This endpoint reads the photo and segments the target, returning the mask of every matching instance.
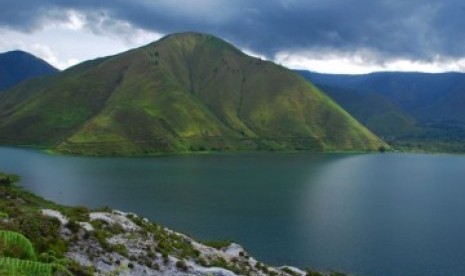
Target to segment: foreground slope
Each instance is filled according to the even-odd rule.
[[[24,80],[36,77],[53,74],[58,72],[58,70],[43,60],[23,51],[12,51],[0,54],[0,92],[17,84]]]
[[[318,89],[290,70],[272,63],[247,56],[226,42],[209,35],[193,33],[183,33],[168,36],[152,44],[114,56],[83,63],[54,76],[24,83],[11,89],[0,96],[0,142],[7,144],[25,144],[47,146],[63,152],[89,154],[135,154],[169,152],[183,152],[201,150],[286,150],[299,149],[322,150],[375,150],[386,145]]]
[[[153,276],[162,275],[183,276],[194,275],[214,275],[225,276],[248,275],[266,276],[270,275],[295,276],[313,275],[317,276],[344,275],[340,273],[321,273],[311,270],[303,271],[297,268],[288,266],[274,267],[260,262],[254,258],[240,245],[225,241],[213,241],[201,243],[190,237],[153,223],[135,214],[112,210],[107,207],[96,210],[91,210],[83,206],[69,207],[50,202],[26,191],[16,185],[18,177],[0,172],[0,245],[0,275],[38,275],[43,276],[62,275],[131,275],[140,276],[149,275]]]

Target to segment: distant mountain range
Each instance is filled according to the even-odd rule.
[[[233,46],[211,35],[192,33],[181,33],[167,36],[152,44],[117,55],[85,62],[55,75],[24,82],[0,94],[0,142],[4,144],[16,144],[42,146],[66,153],[89,154],[136,154],[222,150],[230,151],[245,150],[290,150],[301,149],[321,151],[376,150],[388,146],[321,91],[292,71],[276,64],[247,56]]]
[[[25,80],[36,77],[54,74],[58,72],[58,70],[43,60],[23,51],[11,51],[4,53],[0,53],[0,92],[17,84]]]
[[[323,74],[305,71],[297,71],[304,77],[322,89],[357,119],[378,135],[392,144],[402,148],[412,148],[443,151],[465,151],[465,73],[444,73],[438,74],[418,73],[384,72],[361,75],[343,75]]]

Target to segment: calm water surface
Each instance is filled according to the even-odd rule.
[[[46,155],[32,150],[8,148],[0,148],[0,170],[22,175],[21,184],[29,190],[46,198],[63,204],[99,207],[106,205],[126,211],[132,211],[201,240],[231,239],[244,245],[253,255],[266,262],[276,265],[288,264],[321,269],[330,268],[360,275],[465,275],[465,156],[405,154],[312,154],[308,153],[290,154],[234,154],[199,156],[178,156],[151,158],[99,158]]]

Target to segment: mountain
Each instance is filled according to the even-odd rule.
[[[49,75],[53,74],[58,72],[58,70],[43,60],[36,57],[26,52],[22,51],[9,51],[11,52],[1,53],[0,56],[0,92],[17,84],[24,80],[40,76]]]
[[[337,102],[375,133],[389,142],[403,146],[424,148],[430,150],[464,151],[465,133],[465,73],[442,73],[436,74],[407,72],[382,72],[360,75],[352,75],[322,74],[305,71],[298,71],[301,75],[318,86],[323,88]],[[379,117],[384,117],[387,113],[390,118],[386,121],[377,121]],[[365,112],[367,108],[372,112]]]
[[[209,35],[194,33],[182,33],[167,36],[152,44],[117,55],[85,62],[55,75],[22,83],[0,95],[0,142],[4,144],[21,144],[50,147],[60,152],[84,154],[135,154],[216,150],[287,150],[302,149],[322,151],[335,150],[375,150],[386,145],[322,92],[292,71],[267,61],[249,57],[225,41]]]

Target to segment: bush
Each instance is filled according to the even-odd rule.
[[[225,248],[231,245],[232,241],[228,240],[217,240],[215,241],[210,241],[202,242],[207,246],[215,248],[219,250],[223,248]]]
[[[73,220],[78,221],[85,222],[89,221],[89,212],[90,212],[88,208],[83,206],[76,206],[78,207],[71,208],[63,212],[66,216]]]
[[[306,275],[309,276],[325,276],[322,273],[315,271],[311,269],[307,269],[306,271]]]
[[[186,264],[183,260],[180,260],[176,262],[176,266],[179,270],[183,271],[187,271],[188,269],[187,265]]]
[[[115,245],[111,245],[111,251],[113,251],[125,257],[128,257],[128,251],[125,245],[123,244],[113,244]]]
[[[20,179],[20,177],[16,175],[12,175],[1,173],[0,174],[0,186],[11,186],[11,184],[18,182]]]
[[[76,221],[72,220],[71,220],[64,226],[67,228],[73,233],[77,233],[79,231],[80,227],[80,226]]]
[[[0,185],[3,186],[9,186],[13,183],[12,182],[9,177],[4,177],[0,178]]]
[[[209,265],[208,261],[204,258],[200,257],[202,258],[199,258],[199,264],[204,267],[210,266]]]

